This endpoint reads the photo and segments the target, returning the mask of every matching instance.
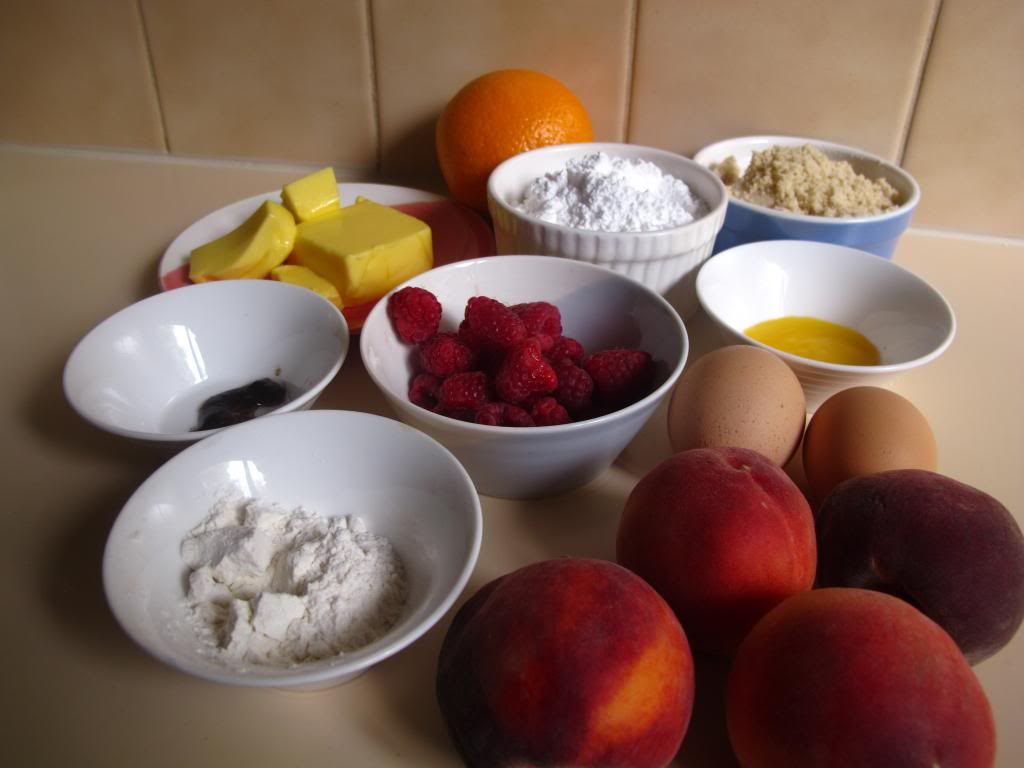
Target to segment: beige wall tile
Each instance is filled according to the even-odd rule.
[[[842,3],[813,0],[731,0],[722,4],[696,0],[638,0],[637,45],[629,136],[631,142],[653,145],[689,155],[708,143],[731,136],[774,133],[822,138],[861,147],[889,159],[898,159],[935,12],[937,0],[864,0]]]
[[[1024,236],[1024,193],[1020,192],[1024,169],[1024,4],[1017,0],[944,0],[942,6],[903,162],[922,187],[922,200],[913,220],[915,225],[1018,237]]]
[[[488,71],[505,68],[536,69],[559,79],[575,92],[589,112],[598,140],[623,140],[631,51],[633,8],[632,0],[487,0],[446,0],[437,3],[420,0],[371,0],[380,108],[383,169],[390,175],[438,175],[434,145],[434,123],[446,103],[465,83]]]
[[[0,14],[0,118],[0,140],[36,144],[83,145],[163,150],[164,142],[149,60],[135,0],[110,0],[98,3],[75,0],[32,0],[28,2],[4,2]]]
[[[171,152],[182,154],[279,159],[372,168],[378,160],[372,90],[366,0],[143,0],[142,5]]]

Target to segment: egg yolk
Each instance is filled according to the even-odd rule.
[[[849,365],[876,365],[880,363],[880,353],[871,341],[858,332],[845,326],[811,317],[788,316],[761,322],[743,331],[748,337],[779,350],[799,356],[824,362]]]

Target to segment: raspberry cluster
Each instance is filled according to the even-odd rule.
[[[411,402],[434,412],[461,420],[495,426],[548,426],[584,420],[623,408],[649,394],[653,387],[654,365],[649,352],[615,347],[588,354],[577,340],[562,335],[561,311],[549,302],[532,302],[508,306],[488,296],[470,297],[457,332],[440,332],[441,305],[434,295],[422,288],[407,287],[391,295],[386,310],[401,341],[416,345],[416,369],[407,392]]]

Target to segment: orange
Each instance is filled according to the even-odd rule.
[[[539,72],[520,69],[492,71],[468,83],[449,102],[440,116],[436,130],[436,145],[440,166],[452,198],[486,212],[486,186],[489,175],[497,165],[512,156],[534,148],[556,144],[593,141],[593,133],[589,116],[577,97],[560,81]]]

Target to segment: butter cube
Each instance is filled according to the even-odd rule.
[[[292,262],[307,267],[333,284],[337,289],[345,307],[375,300],[400,283],[433,267],[431,231],[425,223],[392,208],[360,198],[355,204],[340,209],[337,213],[298,225]]]
[[[328,167],[285,185],[282,190],[282,199],[285,205],[299,223],[306,222],[340,209],[338,185],[332,168]]]
[[[267,275],[271,269],[282,263],[291,251],[296,236],[296,226],[292,215],[278,203],[266,201],[240,226],[223,236],[193,250],[190,257],[189,278],[196,283],[222,279],[259,278]]]
[[[273,269],[270,273],[271,279],[300,286],[313,291],[329,301],[340,309],[343,308],[341,298],[334,284],[321,277],[308,268],[303,266],[288,264],[284,264]]]

